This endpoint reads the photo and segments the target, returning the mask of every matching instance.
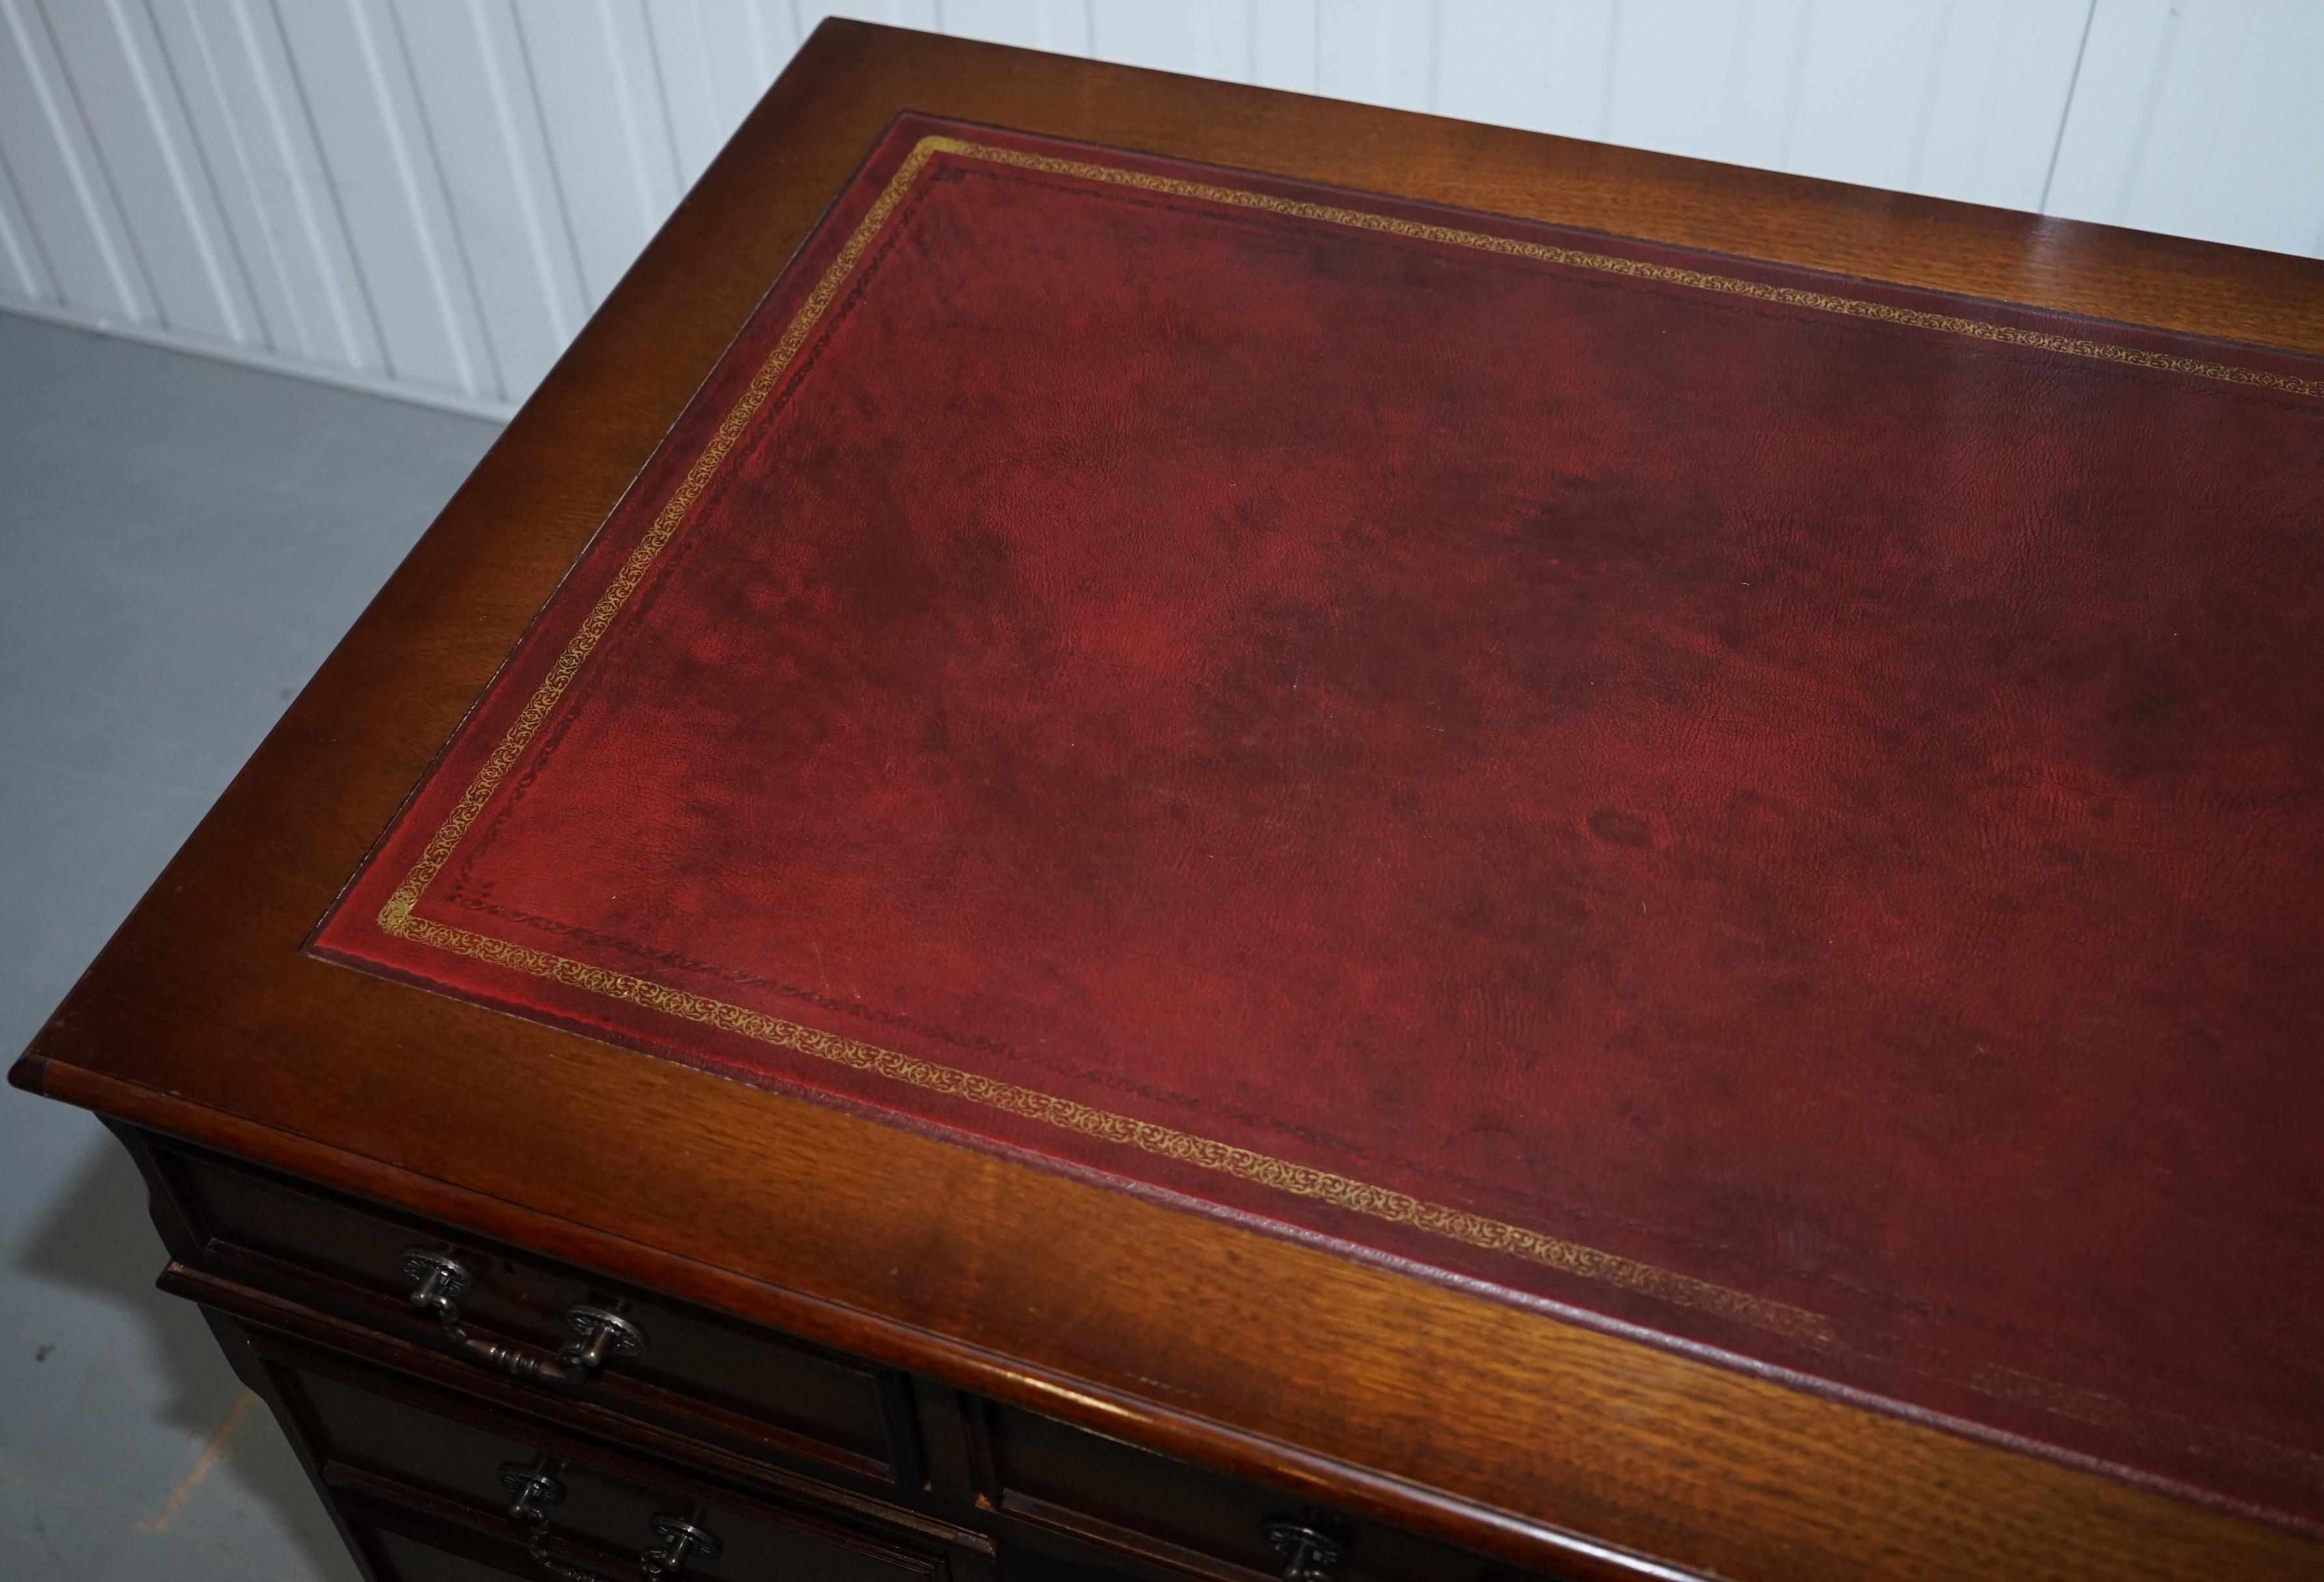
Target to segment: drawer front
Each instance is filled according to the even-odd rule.
[[[576,1383],[540,1382],[546,1392],[573,1394],[736,1449],[808,1461],[879,1483],[916,1482],[918,1460],[907,1390],[900,1376],[853,1358],[613,1283],[567,1266],[235,1162],[176,1148],[156,1151],[157,1172],[198,1243],[195,1265],[388,1332],[457,1350],[482,1366],[519,1375],[536,1361],[576,1376]],[[449,1259],[458,1273],[447,1299],[475,1347],[455,1347],[431,1314],[411,1305],[413,1255]],[[582,1343],[566,1317],[576,1309],[614,1313],[640,1343],[633,1351],[609,1346],[600,1365],[583,1373],[564,1363],[559,1354]],[[497,1347],[499,1363],[478,1354]]]
[[[1307,1504],[1299,1499],[1088,1432],[1034,1413],[988,1403],[970,1403],[968,1423],[974,1472],[984,1498],[1006,1516],[1164,1569],[1222,1582],[1275,1582],[1291,1568],[1303,1529],[1323,1541],[1329,1550],[1307,1555],[1339,1582],[1480,1582],[1524,1575],[1466,1551]]]
[[[461,1540],[429,1540],[452,1558],[404,1559],[400,1567],[515,1564],[520,1576],[540,1573],[502,1517],[493,1479],[526,1446],[573,1464],[572,1486],[592,1490],[587,1514],[558,1517],[558,1543],[632,1546],[612,1575],[631,1575],[657,1508],[644,1492],[674,1485],[632,1474],[626,1494],[595,1486],[613,1460],[650,1460],[721,1485],[737,1501],[802,1502],[840,1522],[890,1523],[948,1557],[948,1575],[970,1582],[1000,1576],[1045,1582],[1107,1571],[1139,1581],[1274,1582],[1296,1570],[1316,1582],[1521,1582],[1529,1573],[1406,1531],[1317,1508],[1293,1495],[609,1282],[546,1258],[208,1153],[151,1138],[144,1155],[158,1193],[174,1208],[162,1228],[179,1259],[162,1283],[250,1330],[274,1390],[333,1467],[337,1500],[382,1499],[392,1512],[430,1501],[461,1517]],[[549,1387],[484,1366],[412,1308],[401,1266],[415,1249],[456,1259],[467,1278],[457,1295],[461,1323],[482,1336],[553,1357],[563,1310],[577,1303],[617,1310],[647,1338],[643,1351],[616,1356],[580,1387]],[[434,1474],[447,1462],[419,1449],[438,1418],[497,1441],[466,1456],[457,1486]],[[420,1543],[401,1516],[369,1524]],[[447,1403],[410,1409],[415,1392]],[[278,1379],[277,1357],[303,1358]]]
[[[533,1574],[540,1556],[612,1578],[639,1575],[647,1550],[664,1552],[687,1530],[704,1536],[689,1545],[681,1574],[710,1582],[729,1578],[785,1578],[788,1582],[976,1582],[973,1575],[956,1576],[952,1554],[921,1532],[835,1509],[774,1503],[762,1495],[708,1480],[694,1470],[637,1457],[616,1446],[571,1436],[543,1421],[491,1410],[346,1358],[255,1340],[272,1394],[290,1419],[344,1520],[371,1534],[393,1576]]]
[[[343,1524],[374,1582],[499,1582],[511,1576],[539,1582],[548,1574],[517,1541],[484,1532],[429,1513],[348,1490],[339,1496]],[[1122,1573],[1020,1550],[1012,1553],[1001,1575],[1003,1582],[1135,1582]],[[604,1573],[605,1582],[625,1582],[633,1571],[623,1559],[605,1555],[592,1568]],[[775,1582],[807,1582],[787,1576]]]
[[[510,1577],[538,1578],[546,1575],[519,1544],[469,1533],[456,1527],[416,1520],[402,1512],[383,1505],[363,1507],[367,1514],[379,1515],[379,1523],[351,1520],[345,1522],[351,1544],[363,1558],[373,1582],[503,1582]]]

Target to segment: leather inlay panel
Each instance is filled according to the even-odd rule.
[[[2298,1318],[2324,1296],[2316,1196],[2324,1032],[2324,673],[2306,658],[2324,605],[2324,374],[2301,358],[907,118],[888,137],[704,390],[317,936],[318,952],[640,1048],[1604,1319],[2313,1521],[2324,1515],[2324,1372]]]

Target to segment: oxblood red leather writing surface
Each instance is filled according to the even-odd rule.
[[[317,952],[628,1045],[1590,1316],[2313,1524],[2324,1521],[2324,368],[2298,358],[906,117],[880,145],[636,483],[315,936]]]

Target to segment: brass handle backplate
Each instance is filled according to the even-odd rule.
[[[724,1547],[715,1536],[696,1522],[666,1513],[652,1517],[650,1527],[661,1544],[642,1552],[640,1558],[641,1575],[648,1582],[678,1576],[690,1559],[715,1559]]]
[[[498,1468],[498,1481],[514,1497],[504,1513],[524,1531],[527,1552],[536,1564],[560,1582],[613,1582],[602,1574],[560,1561],[548,1552],[551,1518],[548,1508],[563,1503],[567,1494],[556,1473],[559,1465],[544,1455],[530,1465],[517,1462],[504,1463]]]
[[[1284,1561],[1283,1582],[1336,1582],[1334,1572],[1346,1559],[1345,1545],[1307,1521],[1279,1517],[1265,1520],[1260,1526],[1261,1540]]]
[[[405,1248],[399,1262],[403,1275],[416,1283],[407,1300],[413,1308],[434,1318],[448,1338],[472,1357],[516,1378],[563,1385],[581,1384],[613,1355],[636,1355],[646,1346],[645,1335],[630,1320],[609,1310],[577,1304],[565,1311],[563,1320],[577,1338],[558,1354],[493,1340],[470,1333],[463,1323],[457,1300],[474,1283],[466,1269],[452,1256],[425,1248]]]
[[[558,1475],[562,1464],[543,1454],[531,1463],[506,1462],[498,1468],[498,1479],[513,1498],[504,1513],[524,1532],[528,1555],[545,1571],[561,1582],[613,1582],[603,1574],[560,1560],[549,1552],[551,1519],[549,1508],[563,1503],[567,1493]],[[641,1550],[637,1562],[642,1582],[658,1582],[679,1577],[690,1559],[715,1559],[723,1550],[722,1541],[695,1520],[663,1512],[652,1517],[649,1525],[659,1545]]]

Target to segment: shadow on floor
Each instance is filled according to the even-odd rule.
[[[328,1578],[347,1575],[347,1559],[324,1513],[322,1503],[263,1401],[235,1412],[238,1384],[197,1307],[154,1287],[169,1255],[150,1219],[146,1185],[124,1148],[108,1135],[86,1151],[77,1175],[49,1218],[32,1231],[22,1259],[0,1273],[50,1283],[128,1311],[153,1341],[153,1366],[168,1387],[159,1421],[203,1440],[227,1423],[214,1456],[171,1495],[171,1503],[140,1525],[168,1523],[212,1467],[228,1467],[240,1492],[271,1510],[312,1573]]]
[[[60,1208],[32,1233],[18,1269],[23,1274],[104,1299],[132,1312],[157,1341],[162,1371],[171,1389],[162,1421],[192,1435],[205,1435],[218,1424],[217,1376],[224,1364],[198,1310],[154,1288],[168,1255],[150,1221],[145,1185],[125,1151],[107,1136],[105,1146],[89,1149],[78,1177],[61,1195]]]

